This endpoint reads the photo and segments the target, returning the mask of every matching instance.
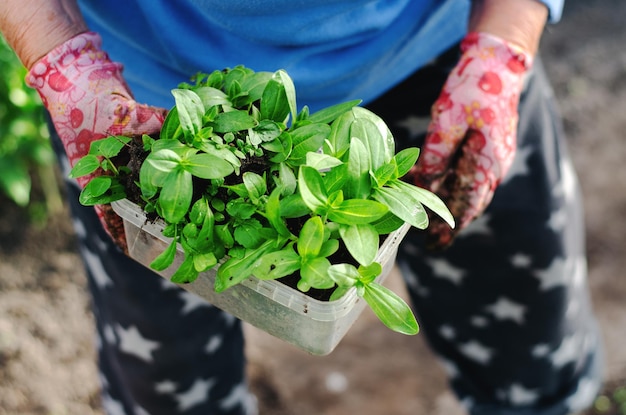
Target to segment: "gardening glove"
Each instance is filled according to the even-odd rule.
[[[166,110],[142,105],[135,102],[122,76],[122,65],[111,61],[106,52],[101,50],[101,38],[97,33],[88,32],[77,35],[55,48],[31,67],[26,78],[27,84],[37,90],[46,108],[49,112],[55,128],[63,144],[71,166],[88,153],[92,141],[112,135],[137,136],[158,133],[163,122]],[[126,241],[121,218],[114,213],[110,205],[98,205],[96,209],[97,214],[106,230],[120,248],[127,252]],[[90,176],[78,178],[79,185],[83,187],[95,176],[104,172],[100,171]]]
[[[449,208],[455,219],[457,225],[454,230],[437,218],[433,218],[427,234],[427,246],[433,249],[441,249],[450,245],[455,235],[483,212],[492,199],[495,190],[509,170],[515,154],[518,117],[518,104],[526,73],[532,65],[532,56],[520,48],[497,37],[486,33],[469,33],[461,43],[461,58],[449,76],[439,97],[432,107],[432,118],[419,160],[412,172],[416,185],[427,188],[439,195]]]

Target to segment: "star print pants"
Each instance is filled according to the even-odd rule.
[[[452,247],[442,252],[425,251],[420,232],[409,233],[397,258],[426,338],[447,370],[452,388],[472,415],[563,415],[588,407],[600,387],[601,347],[590,304],[586,278],[585,250],[580,196],[547,80],[538,59],[521,100],[518,150],[512,170],[497,191],[487,213],[460,234]],[[108,239],[91,208],[78,205],[78,188],[69,182],[68,193],[80,250],[86,267],[96,323],[104,408],[109,415],[177,414],[196,415],[254,414],[257,408],[246,384],[241,324],[236,319],[188,294],[125,256]],[[387,121],[401,148],[421,145],[431,103],[435,100],[456,57],[450,53],[419,72],[368,106]],[[57,137],[52,139],[67,174],[67,164]]]

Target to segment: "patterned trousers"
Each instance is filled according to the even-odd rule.
[[[442,252],[428,252],[423,246],[423,234],[417,231],[409,233],[398,254],[398,261],[424,334],[447,370],[452,388],[472,415],[562,415],[588,407],[601,386],[601,343],[589,300],[580,194],[577,181],[566,149],[550,86],[538,58],[521,98],[518,149],[512,169],[500,187],[486,213],[460,234],[452,247]],[[81,254],[86,267],[96,321],[104,407],[109,415],[178,414],[228,415],[256,413],[255,401],[246,384],[241,322],[179,288],[125,256],[107,237],[92,209],[78,205],[78,188],[74,182],[68,182],[68,195]],[[431,108],[456,57],[454,53],[448,53],[367,106],[386,120],[395,135],[399,148],[421,145]],[[52,139],[65,174],[69,167],[57,137]]]

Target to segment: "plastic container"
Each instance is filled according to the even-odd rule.
[[[333,301],[319,301],[278,281],[266,281],[251,277],[221,293],[217,293],[213,290],[216,271],[214,269],[200,274],[194,282],[180,285],[184,289],[201,297],[211,304],[266,332],[313,354],[324,355],[330,353],[344,336],[364,309],[366,302],[357,296],[356,289],[352,289],[341,299]],[[163,236],[161,232],[163,226],[158,222],[150,222],[141,208],[127,199],[112,203],[114,211],[123,219],[130,256],[147,267],[169,244],[170,239]],[[379,250],[376,261],[380,262],[383,268],[382,274],[376,279],[380,284],[389,274],[394,264],[398,247],[410,226],[406,224],[388,236]],[[179,248],[174,264],[167,269],[157,273],[163,277],[169,279],[183,259],[183,251]]]

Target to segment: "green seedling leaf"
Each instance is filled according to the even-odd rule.
[[[344,163],[333,168],[329,171],[324,174],[323,179],[326,189],[329,194],[333,193],[339,190],[344,189],[347,184],[348,180],[348,165]]]
[[[388,327],[394,331],[408,335],[413,335],[419,333],[419,326],[410,308],[403,299],[387,288],[377,283],[364,284],[363,297],[378,318]]]
[[[112,202],[126,198],[125,188],[120,182],[112,181],[110,188],[104,193],[98,196],[94,196],[87,190],[83,189],[79,196],[79,201],[82,205],[89,206],[108,204],[112,203]]]
[[[420,149],[415,147],[407,148],[397,153],[394,157],[395,162],[397,166],[397,171],[398,177],[402,177],[407,174],[410,170],[416,163],[418,159],[420,153]]]
[[[371,264],[367,265],[361,265],[357,268],[360,275],[359,279],[363,284],[368,284],[374,281],[382,272],[382,267],[380,263],[376,262],[372,262]]]
[[[316,152],[321,148],[331,131],[329,125],[317,123],[319,124],[309,124],[291,131],[291,135],[293,148],[290,156],[289,163],[293,165],[299,165],[306,162],[306,156],[308,152]]]
[[[415,200],[415,198],[396,188],[384,187],[382,188],[374,189],[372,195],[374,199],[388,206],[389,210],[394,214],[406,222],[419,229],[425,229],[428,225],[429,221],[428,216],[422,205]]]
[[[338,251],[339,247],[339,241],[336,239],[329,239],[323,244],[319,254],[320,257],[328,257],[332,255]]]
[[[245,106],[261,99],[264,90],[269,80],[273,77],[273,73],[269,72],[257,72],[247,76],[240,81],[242,92],[245,92],[245,99],[238,101],[239,106]]]
[[[160,149],[162,150],[153,151],[146,159],[144,164],[148,164],[155,170],[168,174],[172,172],[178,168],[181,164],[182,160],[181,156],[172,150],[168,149]],[[155,183],[153,179],[151,182]]]
[[[252,272],[254,276],[262,280],[272,280],[291,275],[300,269],[301,263],[301,258],[290,246],[282,250],[269,253],[260,258],[254,265]]]
[[[427,190],[396,179],[394,182],[389,184],[391,188],[396,189],[411,197],[417,202],[426,206],[431,210],[442,218],[450,227],[455,228],[455,221],[453,216],[442,200],[435,194]]]
[[[328,274],[331,279],[340,287],[348,288],[353,287],[361,276],[358,271],[356,267],[350,264],[335,264],[331,265],[328,269]]]
[[[249,219],[238,224],[234,231],[234,235],[235,241],[241,245],[245,248],[256,248],[264,241],[260,233],[262,226],[258,220],[254,219]]]
[[[311,211],[305,202],[300,194],[297,193],[287,196],[280,200],[280,206],[281,216],[285,218],[295,218],[302,217],[311,213]]]
[[[328,270],[331,265],[330,261],[323,257],[319,257],[309,260],[303,261],[300,271],[301,278],[297,285],[299,289],[303,288],[307,289],[304,292],[308,291],[308,288],[323,289],[329,289],[334,287],[335,283],[332,278],[328,274]]]
[[[223,178],[234,172],[234,166],[227,161],[210,154],[204,153],[200,153],[198,154],[192,155],[181,162],[182,168],[190,173],[194,176],[204,179],[216,179]]]
[[[285,122],[290,111],[290,104],[286,93],[285,86],[279,81],[275,79],[270,79],[264,89],[261,99],[260,110],[261,119],[269,119],[281,123]]]
[[[365,265],[369,265],[375,260],[379,246],[379,235],[373,226],[366,224],[362,224],[358,225],[350,225],[340,226],[339,231],[342,239],[345,244],[347,249],[353,257],[360,264]]]
[[[360,199],[347,199],[342,202],[340,206],[329,209],[327,213],[329,219],[335,222],[348,225],[357,224],[365,224],[373,222],[384,216],[388,211],[388,207],[374,200]]]
[[[337,104],[323,109],[316,112],[308,117],[308,120],[313,123],[322,123],[329,124],[342,115],[354,107],[360,104],[363,100],[353,100],[346,102]]]
[[[166,116],[160,132],[160,140],[178,140],[183,134],[177,108],[173,106]]]
[[[109,136],[109,137],[93,141],[90,146],[89,154],[100,155],[106,158],[111,158],[117,156],[121,150],[132,138],[124,136]]]
[[[85,187],[86,191],[93,197],[99,197],[105,193],[111,188],[112,184],[112,178],[108,176],[99,176],[92,179]]]
[[[255,263],[264,256],[275,250],[276,240],[268,240],[256,249],[246,250],[245,254],[240,258],[230,258],[219,267],[217,271],[214,288],[217,293],[221,292],[239,283],[250,276]]]
[[[211,124],[215,132],[221,133],[242,131],[253,128],[257,125],[257,121],[245,111],[239,110],[237,111],[231,111],[218,114]]]
[[[223,105],[221,106],[231,107],[232,105],[227,95],[222,91],[213,87],[208,86],[202,87],[194,88],[194,92],[199,96],[204,107],[206,109],[216,106]]]
[[[344,163],[342,161],[332,156],[326,154],[314,152],[310,152],[306,154],[306,165],[310,167],[314,168],[319,171],[327,170],[340,165]]]
[[[194,261],[194,257],[192,255],[188,255],[180,266],[171,277],[171,282],[179,284],[189,283],[195,281],[200,273],[195,269]]]
[[[371,223],[375,228],[379,235],[385,235],[390,233],[400,228],[405,222],[390,211],[378,220]]]
[[[159,254],[150,264],[150,268],[156,271],[162,271],[169,267],[173,262],[175,258],[177,244],[176,240],[173,240],[164,251]]]
[[[318,216],[314,216],[307,220],[300,231],[297,243],[297,250],[300,256],[305,259],[314,258],[319,255],[325,240],[324,233],[324,225],[321,218]]]
[[[209,270],[214,267],[218,263],[217,259],[213,253],[214,252],[207,252],[205,253],[197,253],[193,255],[193,260],[194,268],[198,273],[203,272]]]
[[[228,214],[235,218],[239,220],[244,220],[252,217],[256,210],[256,207],[252,204],[242,199],[236,199],[228,202],[226,206],[226,210]]]
[[[328,203],[328,197],[323,180],[319,172],[313,168],[306,166],[301,166],[299,170],[298,181],[298,188],[303,201],[309,209],[316,213],[323,212],[326,210]]]
[[[275,188],[269,196],[265,206],[265,213],[268,220],[271,226],[276,230],[278,234],[285,237],[292,238],[293,236],[287,227],[281,216],[280,196],[281,192],[281,188]]]
[[[395,142],[393,136],[385,122],[377,115],[365,108],[356,106],[351,111],[355,119],[366,119],[372,122],[377,128],[381,136],[384,150],[384,162],[390,162],[395,154]]]
[[[258,125],[248,131],[251,144],[257,146],[263,143],[269,143],[277,139],[281,134],[282,130],[278,123],[270,120],[261,120]],[[282,144],[277,141],[274,153],[276,152],[282,151]]]
[[[280,163],[278,170],[278,176],[277,187],[281,187],[281,194],[285,196],[293,194],[295,192],[297,185],[297,180],[294,171],[285,163]]]
[[[100,166],[100,161],[96,155],[89,154],[79,159],[79,160],[72,169],[69,174],[69,178],[76,178],[85,176],[90,174],[96,171]]]
[[[374,122],[367,118],[356,118],[352,124],[350,131],[351,137],[355,137],[359,139],[364,146],[369,157],[368,168],[372,170],[376,170],[386,162],[386,153],[385,142],[380,131]],[[352,153],[354,144],[351,144],[350,152]]]
[[[192,177],[190,173],[182,170],[178,170],[167,176],[160,194],[159,201],[162,216],[168,223],[179,223],[185,216],[190,206],[193,192]]]
[[[368,197],[371,191],[371,183],[369,173],[371,166],[370,156],[368,150],[360,139],[356,138],[352,138],[350,146],[348,166],[348,172],[349,184],[345,190],[346,198],[356,198],[363,199]]]
[[[194,91],[186,89],[173,89],[171,92],[174,97],[180,123],[180,126],[187,141],[191,142],[196,133],[203,127],[202,118],[205,112],[205,109],[201,99]]]
[[[276,73],[280,79],[284,87],[285,95],[287,99],[288,106],[293,120],[295,120],[297,116],[297,112],[296,95],[295,86],[291,78],[286,71],[282,70],[278,70]]]
[[[390,180],[397,178],[397,166],[393,163],[385,163],[376,170],[373,175],[374,182],[376,185],[376,187],[382,187]]]
[[[265,179],[261,176],[255,173],[251,172],[245,172],[243,175],[243,182],[249,196],[251,200],[256,204],[260,199],[267,191],[267,187]]]
[[[352,138],[350,134],[350,127],[354,119],[354,115],[352,111],[347,111],[336,119],[331,125],[331,131],[326,142],[324,144],[324,153],[328,154],[343,160],[343,156],[350,147],[350,139]]]

